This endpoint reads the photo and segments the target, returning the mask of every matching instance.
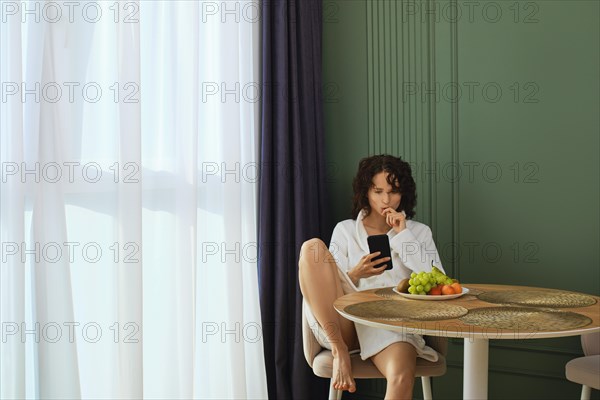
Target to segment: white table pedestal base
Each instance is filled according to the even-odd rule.
[[[480,400],[486,400],[488,397],[488,365],[489,343],[489,339],[475,339],[465,338],[464,341],[463,396],[464,399]]]

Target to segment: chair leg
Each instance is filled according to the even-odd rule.
[[[591,387],[590,387],[586,385],[582,385],[582,387],[581,400],[589,400],[591,396]]]
[[[432,400],[432,396],[431,385],[430,377],[426,376],[422,376],[421,379],[422,383],[423,395],[424,400]]]
[[[333,377],[330,381],[330,388],[328,400],[341,400],[342,396],[342,391],[340,390],[336,390],[333,386]]]

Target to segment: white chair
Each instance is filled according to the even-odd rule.
[[[325,378],[332,378],[333,355],[330,350],[322,348],[315,337],[313,332],[310,327],[305,315],[305,304],[303,300],[302,313],[303,347],[305,357],[309,365],[317,376]],[[439,353],[439,358],[437,362],[432,362],[419,358],[417,359],[416,372],[416,377],[421,377],[423,390],[424,400],[432,400],[430,377],[445,375],[446,369],[447,338],[433,337],[425,337],[427,344]],[[385,378],[370,360],[363,361],[359,354],[351,354],[352,372],[354,378]],[[340,400],[343,392],[333,388],[333,379],[330,384],[329,400]]]
[[[567,379],[573,382],[583,385],[581,396],[581,400],[589,400],[591,395],[591,387],[600,391],[600,333],[581,335],[581,340],[583,351],[585,356],[574,359],[567,363],[565,369]]]

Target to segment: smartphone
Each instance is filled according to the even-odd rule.
[[[377,235],[368,236],[367,240],[368,242],[370,254],[379,251],[382,253],[373,259],[373,261],[386,257],[390,257],[389,261],[378,263],[375,267],[379,267],[383,264],[387,263],[388,264],[385,270],[391,270],[393,267],[391,257],[391,251],[389,242],[389,238],[387,234],[383,234]]]

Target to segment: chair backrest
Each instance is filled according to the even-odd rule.
[[[600,355],[600,332],[590,334],[582,335],[581,340],[582,348],[586,356],[595,355]]]
[[[303,299],[302,304],[302,325],[303,349],[305,357],[310,367],[312,368],[314,357],[322,351],[322,348],[315,337],[312,330],[306,317],[306,313],[305,308],[307,306],[305,301]]]

